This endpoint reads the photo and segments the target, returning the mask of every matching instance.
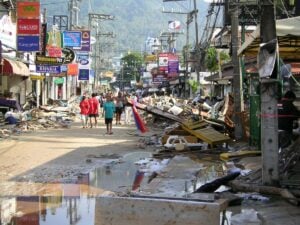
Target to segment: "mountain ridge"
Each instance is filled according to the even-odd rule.
[[[99,0],[83,0],[77,3],[80,9],[79,16],[79,25],[87,27],[88,25],[88,13],[105,14],[114,16],[114,20],[100,21],[98,28],[101,33],[113,32],[115,36],[114,40],[109,40],[114,42],[115,48],[122,52],[123,51],[142,51],[144,48],[144,43],[148,37],[158,37],[161,31],[168,31],[168,21],[179,20],[184,31],[185,27],[186,15],[171,14],[163,13],[161,8],[180,7],[183,11],[186,10],[191,6],[188,5],[190,1],[181,1],[181,3],[163,3],[163,0]],[[69,16],[68,7],[68,2],[57,1],[53,0],[41,0],[41,8],[47,8],[47,22],[51,23],[51,16],[58,15],[65,15]],[[177,41],[178,48],[180,51],[185,42],[185,34],[178,36]],[[198,8],[207,7],[208,4],[201,0],[200,5],[198,2]],[[107,41],[104,36],[103,40]]]

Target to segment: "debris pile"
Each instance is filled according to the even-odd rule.
[[[62,102],[56,101],[52,101],[53,105],[47,105],[36,108],[25,110],[17,110],[16,107],[9,106],[5,107],[6,112],[0,114],[0,138],[7,138],[13,135],[18,135],[24,132],[36,131],[37,130],[55,128],[53,129],[62,128],[70,128],[76,114],[78,105],[75,101],[70,102],[65,104]]]

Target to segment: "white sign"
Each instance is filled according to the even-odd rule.
[[[10,47],[8,48],[16,49],[16,24],[12,23],[11,19],[8,15],[4,15],[0,20],[0,39],[5,47]]]

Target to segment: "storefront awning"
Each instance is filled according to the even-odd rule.
[[[299,53],[300,41],[300,29],[299,24],[300,20],[300,16],[296,17],[288,18],[286,19],[276,20],[276,30],[279,47],[279,54],[282,59],[289,59],[291,60],[300,59]],[[238,55],[244,55],[249,57],[253,56],[257,56],[260,46],[261,42],[260,37],[260,26],[258,25],[256,29],[245,41],[239,49]]]
[[[3,59],[3,63],[4,64],[0,65],[0,74],[3,75],[14,75],[25,76],[29,76],[30,74],[29,68],[22,62],[10,59],[4,58]]]

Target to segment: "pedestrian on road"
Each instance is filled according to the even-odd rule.
[[[104,117],[107,131],[106,134],[113,134],[112,129],[112,125],[114,114],[116,110],[116,108],[111,96],[112,95],[107,95],[106,97],[106,101],[103,105]]]
[[[89,106],[90,108],[88,100],[86,97],[87,96],[82,96],[81,101],[79,107],[80,105],[80,111],[82,124],[83,128],[87,128],[88,119],[89,111]]]
[[[118,92],[118,94],[116,98],[115,97],[116,107],[116,125],[121,125],[121,121],[120,123],[122,113],[124,109],[124,98],[121,92]]]
[[[94,118],[94,127],[96,127],[97,125],[97,119],[99,116],[99,101],[96,96],[98,96],[94,93],[92,93],[92,97],[89,100],[89,106],[90,104],[89,112],[90,124],[90,128],[92,128],[93,126],[92,118]]]
[[[130,96],[129,94],[126,94],[124,98],[125,114],[125,124],[129,124],[131,123],[132,111],[132,106],[130,102],[128,101],[131,101]]]

